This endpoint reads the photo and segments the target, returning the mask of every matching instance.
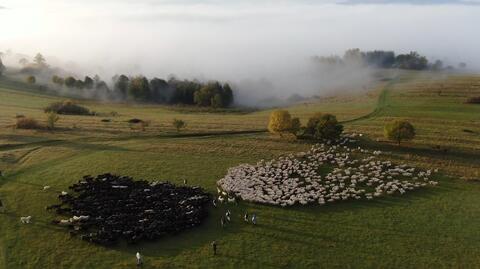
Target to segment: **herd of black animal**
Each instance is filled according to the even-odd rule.
[[[60,215],[69,217],[65,219],[52,221],[56,224],[69,227],[71,235],[78,236],[87,241],[103,245],[111,245],[123,240],[131,244],[146,240],[155,240],[163,236],[175,234],[200,224],[208,213],[208,205],[211,200],[211,195],[203,191],[200,187],[176,186],[167,182],[150,182],[142,180],[135,181],[130,177],[104,174],[96,177],[86,176],[76,184],[68,187],[72,190],[72,194],[65,192],[58,196],[62,203],[47,207],[47,210],[54,210]]]

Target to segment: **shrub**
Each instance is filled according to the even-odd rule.
[[[407,121],[397,120],[396,120],[389,123],[384,127],[384,134],[387,139],[397,142],[400,146],[401,141],[406,140],[412,140],[415,136],[415,130],[412,124]]]
[[[128,123],[133,124],[137,124],[143,122],[143,120],[135,118],[128,120]]]
[[[36,82],[36,77],[34,76],[29,76],[26,78],[26,82],[30,84],[35,84]]]
[[[314,138],[317,139],[331,139],[333,140],[338,139],[343,131],[343,125],[339,124],[335,116],[331,114],[324,114],[317,123],[315,127]]]
[[[306,127],[301,128],[301,130],[298,134],[299,137],[309,139],[315,139],[319,140],[328,139],[333,140],[338,139],[343,131],[343,126],[339,123],[334,115],[330,114],[316,113],[308,121]]]
[[[67,101],[53,103],[51,104],[46,108],[43,110],[47,113],[52,112],[58,113],[56,114],[73,115],[92,115],[92,114],[89,109],[86,108],[76,104],[73,101],[69,100],[65,100]]]
[[[60,119],[57,113],[53,112],[48,112],[47,115],[47,128],[53,130],[55,127],[55,123]]]
[[[480,97],[472,97],[468,99],[467,99],[466,103],[471,104],[480,104]]]
[[[308,132],[313,134],[315,130],[316,126],[321,119],[324,113],[318,112],[311,117],[309,119],[306,126]]]
[[[288,132],[292,129],[292,120],[291,116],[289,112],[285,110],[276,110],[271,113],[268,126],[268,129],[271,133],[283,135],[281,134]]]
[[[185,127],[186,127],[186,122],[185,122],[182,120],[178,119],[174,119],[172,123],[173,127],[175,128],[177,132],[180,132],[181,129]]]
[[[301,127],[301,123],[299,118],[296,117],[291,120],[291,125],[290,132],[295,135],[298,133]]]
[[[17,118],[16,121],[15,127],[18,129],[41,129],[41,125],[34,119],[29,117],[19,117],[21,118]]]

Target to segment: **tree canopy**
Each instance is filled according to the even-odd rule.
[[[415,129],[412,124],[407,121],[401,120],[395,120],[385,125],[384,130],[384,136],[390,140],[397,142],[400,146],[401,141],[412,140],[415,136],[416,134]]]
[[[270,115],[268,127],[268,129],[271,133],[275,134],[279,134],[281,135],[285,133],[289,133],[292,127],[292,120],[291,116],[289,112],[285,110],[274,110]]]

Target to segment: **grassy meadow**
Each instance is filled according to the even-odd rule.
[[[480,263],[480,237],[478,231],[480,224],[480,152],[480,105],[464,104],[467,97],[480,96],[480,76],[409,72],[400,74],[392,80],[379,82],[364,90],[360,89],[354,94],[338,94],[286,108],[305,122],[314,112],[327,112],[335,114],[344,122],[346,131],[366,134],[358,143],[368,149],[381,149],[387,153],[382,157],[398,163],[409,163],[426,169],[439,168],[438,186],[412,192],[404,196],[395,196],[373,201],[347,202],[331,205],[282,208],[246,203],[228,207],[233,213],[233,223],[222,230],[219,219],[226,208],[212,209],[209,219],[200,227],[156,242],[131,246],[121,245],[111,248],[100,247],[69,236],[67,230],[50,224],[54,213],[45,211],[45,207],[57,202],[57,194],[87,174],[93,175],[108,172],[151,180],[167,180],[181,184],[187,178],[189,184],[201,186],[211,193],[216,193],[216,181],[224,175],[228,168],[243,163],[251,163],[309,149],[310,143],[277,138],[261,131],[265,130],[271,110],[215,113],[198,112],[153,105],[116,104],[79,100],[81,104],[97,112],[98,116],[61,116],[57,131],[12,129],[16,115],[24,115],[45,122],[44,107],[63,98],[42,94],[0,81],[0,168],[5,175],[0,181],[0,196],[7,210],[0,214],[0,268],[135,268],[135,252],[140,251],[144,256],[146,268],[463,268],[477,268]],[[417,138],[399,147],[383,139],[383,124],[395,118],[409,119],[417,129]],[[148,120],[152,123],[143,131],[126,123],[133,118]],[[245,211],[257,214],[259,224],[255,226],[244,224],[242,216]],[[170,123],[175,118],[185,120],[188,127],[177,135]],[[215,239],[219,245],[219,255],[213,257],[210,244]],[[22,225],[18,218],[30,215],[34,218],[31,225]],[[46,185],[53,187],[45,192],[41,189]]]

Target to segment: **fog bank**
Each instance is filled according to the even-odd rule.
[[[311,66],[310,56],[340,54],[350,48],[393,50],[400,53],[416,50],[432,59],[439,59],[455,65],[459,62],[465,62],[472,68],[480,68],[480,38],[478,34],[480,8],[477,1],[442,1],[437,4],[433,1],[422,1],[421,5],[406,1],[199,1],[192,0],[176,1],[119,0],[115,1],[19,0],[0,1],[0,24],[2,28],[0,38],[0,52],[9,49],[31,55],[42,52],[51,64],[85,75],[99,74],[107,80],[115,74],[125,73],[130,75],[143,74],[149,77],[166,77],[172,73],[181,78],[213,79],[227,81],[242,86],[246,91],[255,93],[254,99],[289,96],[294,93],[305,94],[322,94],[338,83],[340,78],[322,73]],[[344,82],[355,82],[369,75],[369,70],[350,70],[341,76]]]

